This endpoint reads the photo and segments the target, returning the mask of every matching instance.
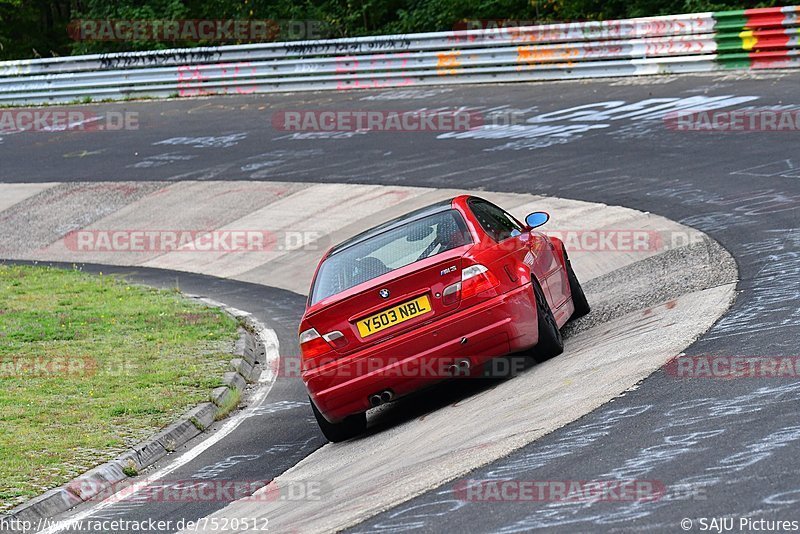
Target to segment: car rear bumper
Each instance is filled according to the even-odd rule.
[[[465,309],[440,320],[364,350],[344,356],[303,373],[303,379],[316,406],[325,417],[333,422],[350,415],[370,409],[369,396],[390,389],[397,396],[402,396],[451,377],[447,367],[461,360],[469,359],[473,370],[492,358],[533,346],[538,338],[535,303],[530,283]]]

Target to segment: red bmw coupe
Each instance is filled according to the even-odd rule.
[[[568,320],[587,314],[591,308],[572,269],[562,242],[534,230],[549,220],[547,212],[530,213],[524,224],[493,203],[474,196],[460,196],[428,206],[377,226],[330,249],[318,264],[298,337],[302,354],[302,378],[308,389],[314,414],[326,439],[337,443],[365,432],[367,410],[440,381],[457,376],[474,375],[492,358],[531,349],[544,358],[554,356],[564,351],[560,329]]]

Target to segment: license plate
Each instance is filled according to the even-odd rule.
[[[432,311],[428,297],[424,295],[415,299],[388,309],[357,322],[357,327],[362,338],[365,338],[392,326],[396,325],[416,317],[423,315]]]

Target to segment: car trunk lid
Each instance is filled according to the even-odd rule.
[[[461,278],[462,256],[465,246],[411,264],[361,284],[316,304],[307,312],[306,321],[323,336],[333,332],[340,332],[344,335],[328,341],[338,354],[347,354],[377,344],[424,324],[439,320],[456,311],[459,306],[458,302],[446,305],[442,301],[442,293],[446,287],[459,282]]]

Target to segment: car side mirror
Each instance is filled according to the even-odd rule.
[[[548,213],[544,212],[534,212],[526,216],[525,221],[528,226],[533,229],[539,227],[543,225],[548,221],[550,217]]]

